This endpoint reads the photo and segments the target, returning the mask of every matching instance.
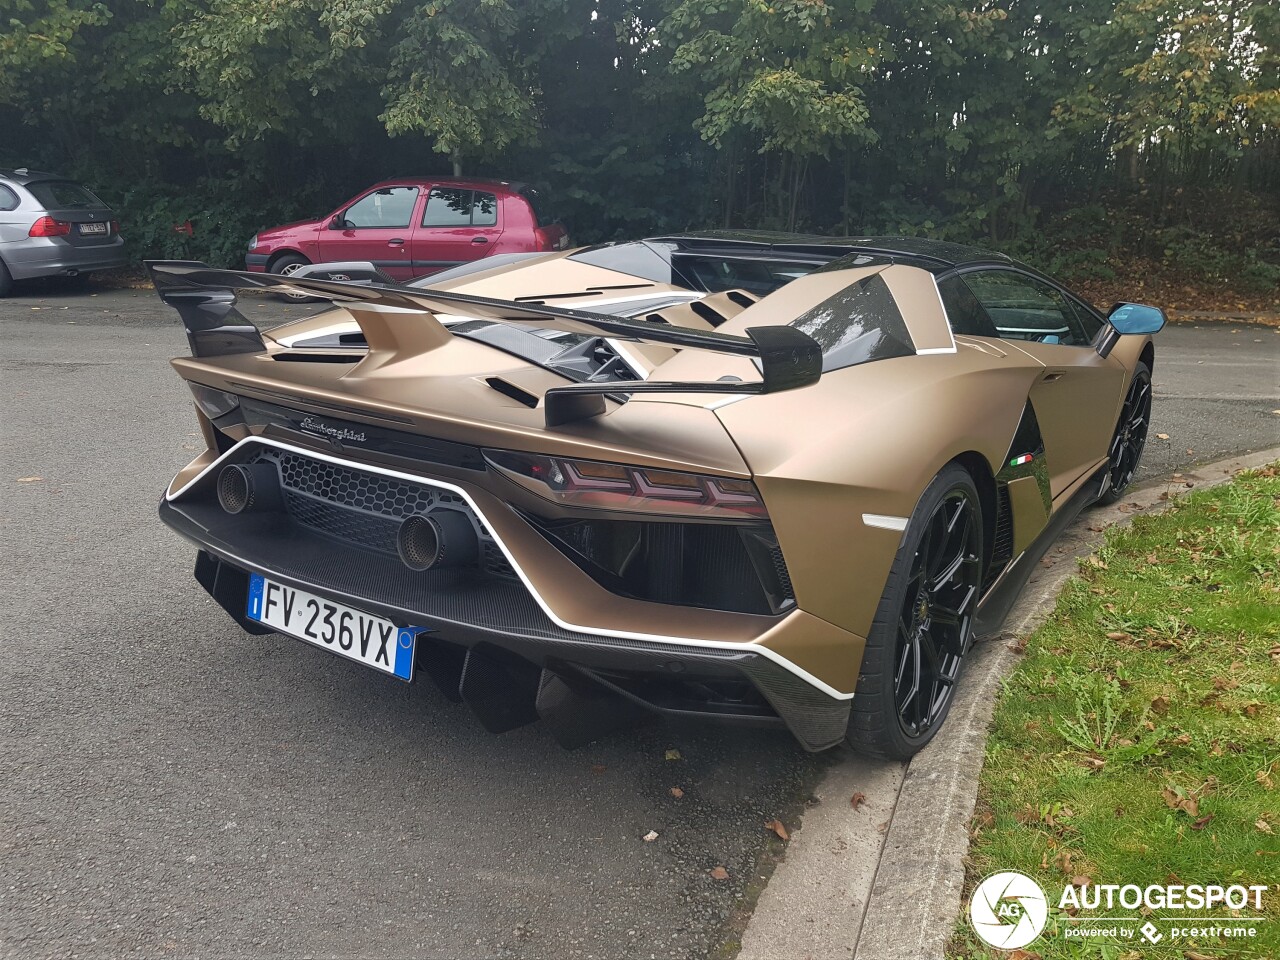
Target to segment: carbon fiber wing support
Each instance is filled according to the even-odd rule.
[[[381,283],[351,283],[211,268],[202,263],[186,261],[148,261],[146,265],[161,298],[180,312],[195,357],[265,350],[265,346],[256,329],[235,309],[236,289],[317,296],[336,303],[401,309],[528,325],[544,325],[563,331],[744,356],[759,361],[760,381],[721,381],[710,383],[677,383],[640,381],[575,384],[549,389],[544,397],[546,423],[553,426],[603,414],[607,395],[651,393],[691,393],[758,394],[798,388],[818,381],[822,371],[822,349],[815,340],[793,326],[777,325],[748,328],[746,338],[537,303],[507,301],[453,292]]]

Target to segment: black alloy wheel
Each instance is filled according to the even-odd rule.
[[[972,475],[954,462],[943,469],[923,492],[902,535],[889,577],[866,639],[846,739],[859,752],[892,759],[908,759],[925,746],[936,734],[951,707],[964,656],[973,640],[974,619],[981,593],[985,553],[982,502]]]
[[[974,498],[963,488],[954,488],[934,510],[912,563],[904,602],[899,617],[894,662],[894,704],[902,731],[911,739],[924,737],[947,714],[963,656],[972,637],[972,619],[978,603],[981,579],[981,536],[979,511]]]
[[[1144,363],[1139,362],[1136,367],[1109,451],[1108,473],[1109,481],[1107,490],[1100,499],[1105,503],[1115,503],[1132,481],[1140,461],[1148,435],[1152,403],[1152,388],[1150,371]]]

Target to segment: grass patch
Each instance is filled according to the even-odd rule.
[[[1025,659],[1003,686],[981,776],[966,898],[983,875],[1014,869],[1038,880],[1048,893],[1051,920],[1043,935],[1025,949],[1042,958],[1102,958],[1280,957],[1280,607],[1280,476],[1272,466],[1180,500],[1162,515],[1144,516],[1109,534],[1105,545],[1066,587],[1051,618],[1030,638]],[[1163,938],[1163,943],[1072,941],[1061,934],[1075,923],[1056,907],[1064,886],[1088,884],[1269,884],[1256,937],[1250,940]],[[950,958],[1009,957],[980,943],[964,910],[948,952]],[[1130,909],[1079,911],[1085,916],[1141,916]],[[1158,910],[1149,919],[1178,917],[1178,911]],[[1218,908],[1212,913],[1226,922],[1232,913]]]

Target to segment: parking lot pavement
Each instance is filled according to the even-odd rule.
[[[148,290],[74,296],[38,289],[0,303],[0,861],[0,947],[17,956],[702,957],[717,943],[748,887],[758,885],[770,818],[792,823],[827,760],[803,755],[785,734],[652,726],[567,754],[536,726],[495,738],[426,683],[403,686],[289,639],[245,637],[190,579],[192,552],[155,520],[161,488],[198,446],[187,393],[165,361],[186,351],[176,319]],[[1155,425],[1170,441],[1153,441],[1144,473],[1168,472],[1191,460],[1276,444],[1278,334],[1243,325],[1227,329],[1175,327],[1161,335]],[[245,307],[266,324],[314,310],[263,299]],[[727,867],[729,881],[710,879],[715,866]]]

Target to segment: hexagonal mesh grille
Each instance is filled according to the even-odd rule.
[[[262,450],[249,462],[272,461],[279,471],[287,509],[296,522],[330,536],[393,556],[397,556],[396,535],[402,519],[444,505],[464,513],[472,521],[481,543],[481,565],[486,571],[496,576],[515,577],[514,571],[491,535],[463,498],[453,492],[358,470],[284,451]]]

